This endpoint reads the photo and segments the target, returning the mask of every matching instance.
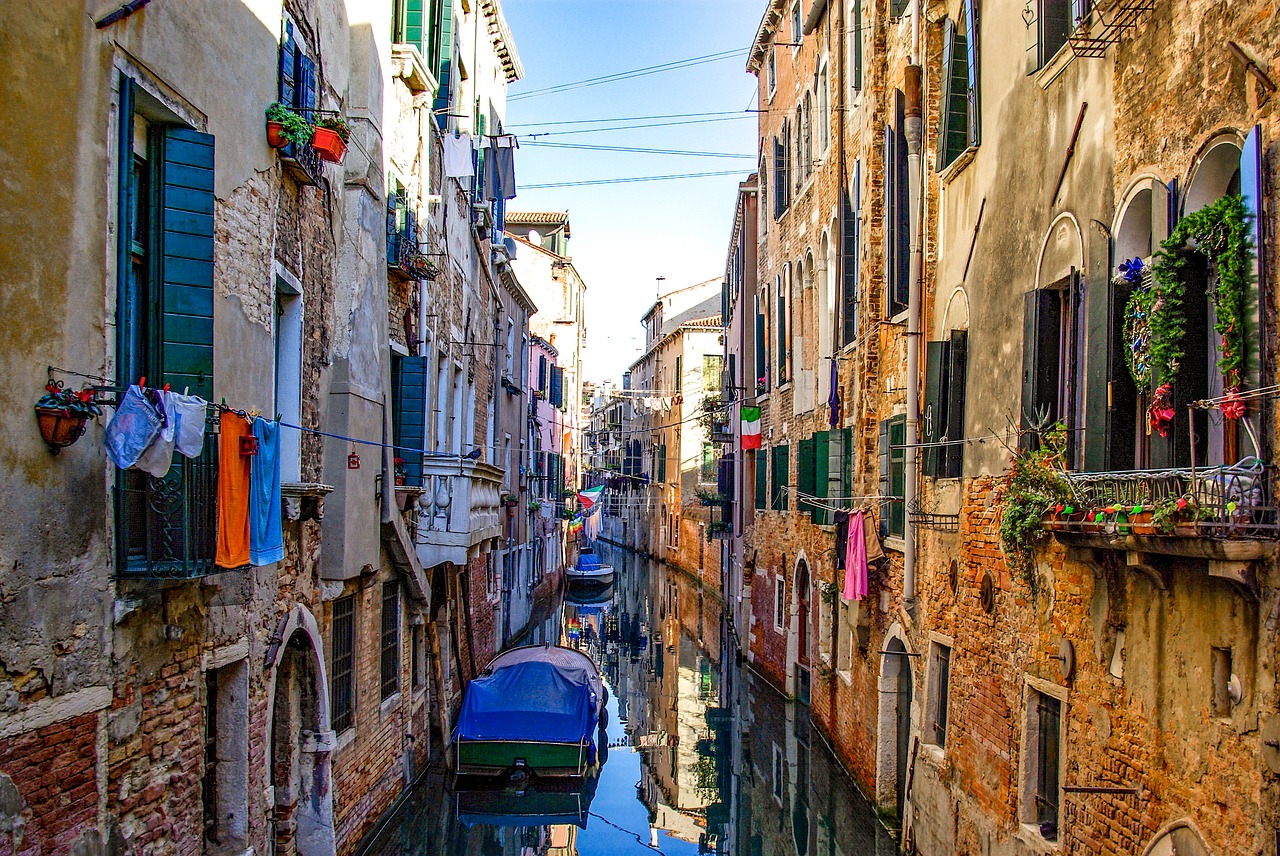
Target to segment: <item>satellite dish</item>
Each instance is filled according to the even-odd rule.
[[[535,229],[531,229],[528,233],[528,239],[531,244],[535,246],[542,246],[542,239],[540,233]]]

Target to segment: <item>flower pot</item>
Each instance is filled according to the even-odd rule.
[[[65,409],[57,408],[35,407],[41,437],[55,455],[63,448],[72,445],[85,433],[87,416],[74,414]]]
[[[323,160],[337,164],[342,162],[347,148],[346,144],[337,132],[329,128],[315,127],[311,146],[320,154]]]
[[[269,120],[266,122],[267,138],[269,145],[273,148],[280,149],[285,147],[290,142],[283,135],[283,123]]]

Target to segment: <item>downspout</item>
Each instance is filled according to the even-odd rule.
[[[905,130],[908,153],[909,191],[909,229],[910,241],[907,334],[907,408],[905,430],[904,494],[905,518],[903,598],[907,612],[914,614],[916,599],[916,556],[915,533],[911,504],[918,492],[918,427],[920,410],[919,391],[919,358],[921,331],[922,277],[922,233],[923,191],[922,158],[923,129],[922,108],[923,69],[920,36],[921,0],[916,0],[912,18],[912,50],[915,61],[906,67],[904,79],[906,101]]]

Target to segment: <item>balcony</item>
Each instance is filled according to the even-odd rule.
[[[427,457],[423,465],[423,492],[418,501],[419,510],[415,540],[418,557],[425,569],[446,562],[463,566],[481,543],[501,535],[500,501],[503,471],[493,465],[465,459]]]
[[[123,579],[192,579],[219,573],[226,570],[215,565],[217,518],[216,506],[218,462],[216,436],[207,437],[201,456],[193,460],[177,455],[168,475],[157,479],[137,470],[120,472],[117,480],[118,558],[118,576]]]
[[[1124,37],[1126,30],[1136,28],[1155,6],[1154,0],[1103,0],[1094,4],[1093,10],[1077,21],[1067,40],[1076,57],[1099,58],[1104,57],[1109,47],[1119,43]]]
[[[287,172],[301,185],[315,186],[319,184],[323,174],[323,162],[318,152],[310,145],[303,145],[296,143],[290,143],[279,151],[281,162]]]
[[[1072,547],[1116,550],[1127,552],[1129,566],[1148,571],[1155,564],[1146,555],[1209,560],[1209,573],[1246,583],[1249,572],[1246,564],[1271,554],[1280,535],[1280,510],[1276,505],[1276,468],[1258,463],[1244,465],[1101,473],[1067,473],[1076,504],[1055,514],[1044,524],[1058,541]]]

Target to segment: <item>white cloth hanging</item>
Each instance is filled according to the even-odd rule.
[[[443,166],[445,178],[471,178],[474,174],[473,149],[472,137],[466,134],[456,135],[446,134],[443,140]]]

